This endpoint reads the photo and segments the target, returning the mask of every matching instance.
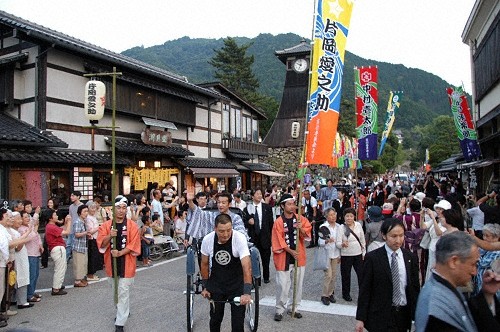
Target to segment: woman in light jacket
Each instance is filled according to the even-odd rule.
[[[336,245],[336,241],[337,233],[340,227],[336,222],[337,218],[337,213],[334,208],[329,208],[324,211],[324,216],[326,217],[326,221],[320,226],[320,230],[325,226],[328,230],[328,235],[323,237],[319,236],[318,242],[319,246],[318,251],[323,247],[325,247],[327,251],[328,263],[328,269],[324,271],[324,275],[321,302],[325,305],[336,302],[334,295],[337,265],[340,259],[340,251]]]
[[[341,251],[341,267],[342,293],[343,299],[348,302],[353,301],[350,295],[351,281],[351,269],[354,268],[358,278],[358,286],[360,282],[363,258],[366,253],[365,243],[366,244],[364,233],[361,224],[355,220],[356,211],[352,208],[346,208],[344,211],[344,224],[341,225],[337,233],[336,241],[336,245]]]
[[[432,274],[430,270],[434,267],[436,260],[436,243],[446,230],[439,219],[443,219],[443,211],[446,210],[451,209],[451,204],[445,200],[441,200],[439,203],[434,205],[435,212],[429,208],[422,209],[423,216],[422,214],[420,221],[420,228],[428,230],[430,237],[429,252],[427,265],[426,276],[425,280],[428,281]],[[423,206],[427,206],[424,201],[428,198],[426,197],[423,202]]]

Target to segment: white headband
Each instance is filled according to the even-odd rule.
[[[128,201],[127,198],[121,195],[118,195],[115,199],[115,206],[118,206],[123,204],[127,205]]]

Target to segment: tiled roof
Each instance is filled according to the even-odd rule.
[[[121,54],[116,53],[95,45],[45,27],[0,10],[0,22],[18,30],[19,32],[23,32],[31,38],[44,41],[53,46],[77,52],[81,54],[102,60],[113,64],[119,66],[119,70],[126,68],[159,78],[173,83],[204,95],[207,95],[213,98],[220,98],[219,94],[209,89],[203,88],[188,82],[185,77],[170,72]]]
[[[2,57],[0,60],[0,65],[11,64],[11,63],[22,62],[26,61],[28,59],[29,55],[28,53],[21,53],[6,57]]]
[[[17,146],[40,147],[67,147],[68,145],[50,132],[41,130],[22,121],[5,114],[0,113],[0,146]]]
[[[225,154],[229,157],[235,159],[248,160],[252,159],[252,156],[248,154],[238,153],[226,152]]]
[[[301,43],[292,47],[281,50],[279,50],[275,51],[276,56],[289,55],[300,53],[306,53],[311,51],[311,47],[309,43],[304,39],[302,39]]]
[[[221,93],[224,97],[226,93],[227,94],[231,97],[227,99],[233,98],[244,104],[249,108],[255,112],[259,116],[259,120],[267,120],[267,116],[266,115],[263,111],[259,109],[244,98],[231,89],[230,89],[219,82],[206,82],[208,83],[198,84],[201,86],[207,88],[217,89],[221,90]]]
[[[62,149],[40,150],[18,149],[0,149],[0,161],[22,162],[45,163],[72,164],[98,164],[111,165],[112,157],[110,152],[100,152]],[[118,165],[131,165],[132,163],[128,158],[117,156],[115,162]]]
[[[180,146],[176,145],[166,146],[162,146],[148,145],[139,140],[135,140],[119,138],[116,138],[115,145],[117,151],[123,152],[127,152],[143,154],[151,154],[171,156],[178,157],[184,157],[189,156],[194,154],[188,150]],[[110,146],[112,145],[111,138],[109,137],[105,137],[106,144]]]
[[[242,165],[246,167],[252,171],[271,171],[273,170],[271,166],[269,164],[259,163],[241,163]]]
[[[184,158],[177,161],[185,167],[208,168],[234,169],[237,167],[225,159],[220,159],[212,158],[208,159],[202,158]]]

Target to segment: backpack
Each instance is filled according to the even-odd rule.
[[[418,248],[423,237],[427,230],[423,229],[417,228],[416,229],[409,231],[405,231],[404,235],[405,237],[405,243],[411,245],[411,248]]]

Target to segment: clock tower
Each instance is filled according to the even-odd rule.
[[[282,98],[278,113],[269,131],[264,139],[263,143],[269,147],[267,161],[276,171],[286,175],[284,178],[276,178],[275,180],[284,186],[288,181],[294,181],[299,163],[304,142],[304,134],[306,123],[306,118],[308,94],[308,87],[310,67],[310,60],[311,46],[304,38],[298,45],[282,50],[276,51],[275,55],[285,66],[286,73]]]
[[[278,113],[269,131],[264,139],[263,143],[272,148],[303,147],[307,105],[308,82],[309,78],[311,45],[303,39],[300,44],[283,50],[275,51],[275,55],[286,67],[286,73],[282,98]]]

